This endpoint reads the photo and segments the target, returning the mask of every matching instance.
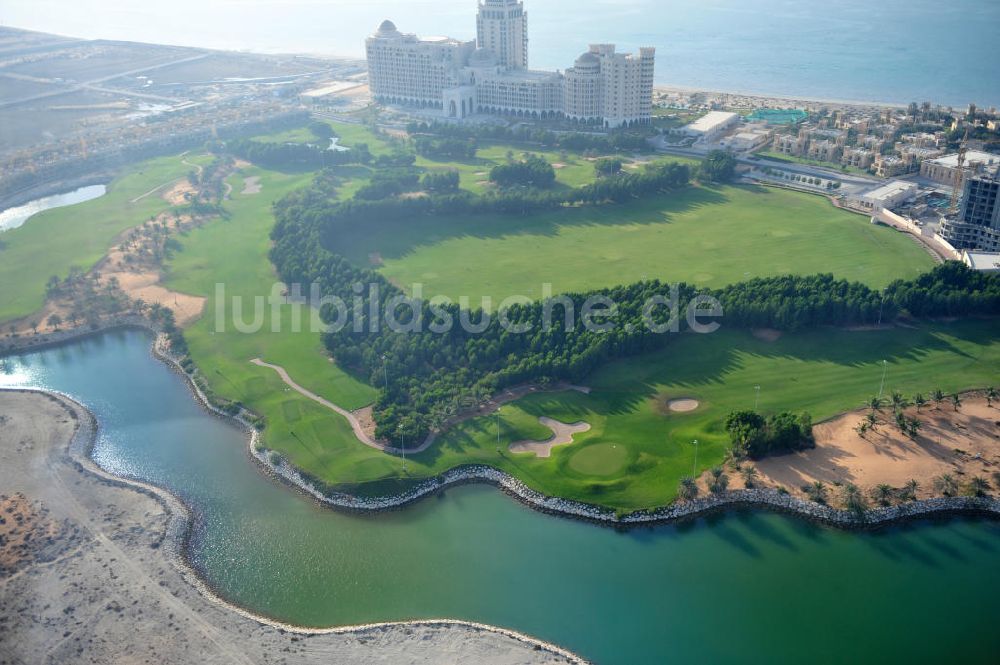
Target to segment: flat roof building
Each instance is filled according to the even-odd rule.
[[[974,270],[991,273],[1000,273],[1000,252],[985,252],[962,250],[962,262]]]
[[[890,209],[916,197],[918,187],[915,183],[895,180],[861,195],[859,201],[861,206],[874,212]]]
[[[677,132],[704,141],[711,141],[727,131],[736,127],[740,121],[740,115],[730,112],[712,111],[681,128]]]
[[[962,186],[963,173],[975,172],[980,170],[995,171],[1000,165],[1000,155],[978,151],[971,150],[966,153],[965,164],[961,174],[958,168],[958,153],[950,154],[922,161],[920,172],[922,176],[939,183],[954,187]]]

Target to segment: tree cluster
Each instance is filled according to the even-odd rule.
[[[732,444],[734,457],[741,459],[747,457],[757,459],[773,454],[793,451],[814,447],[815,443],[812,433],[812,420],[808,412],[798,416],[788,412],[775,413],[765,417],[754,411],[744,410],[732,412],[726,417],[725,426]]]
[[[529,187],[546,188],[551,187],[555,182],[556,176],[553,166],[540,157],[532,155],[521,161],[517,161],[507,164],[500,164],[493,167],[490,172],[489,177],[490,181],[502,187],[524,186]]]

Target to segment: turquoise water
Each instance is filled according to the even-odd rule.
[[[525,0],[529,17],[531,65],[540,68],[568,68],[590,42],[615,42],[627,50],[646,45],[658,47],[657,82],[692,87],[841,99],[905,103],[928,100],[946,104],[1000,105],[1000,80],[996,44],[1000,31],[1000,4],[994,0],[841,0],[820,3],[787,0]],[[401,30],[426,35],[441,34],[474,39],[476,0],[228,0],[221,2],[178,0],[168,3],[127,0],[110,3],[105,0],[34,0],[27,2],[0,0],[4,24],[70,35],[273,52],[305,52],[363,56],[363,40],[384,18],[392,18]]]
[[[680,526],[649,528],[625,533],[535,513],[489,487],[464,487],[398,512],[368,517],[346,515],[323,509],[261,476],[245,456],[243,439],[236,430],[198,409],[181,379],[149,356],[147,335],[122,331],[31,355],[0,360],[0,385],[33,386],[61,390],[78,398],[96,413],[103,427],[94,454],[104,467],[167,486],[194,507],[197,523],[191,555],[209,582],[226,597],[263,614],[298,623],[319,626],[377,620],[448,616],[507,626],[565,646],[600,663],[629,664],[676,662],[736,663],[995,662],[1000,649],[1000,523],[973,519],[923,522],[869,534],[849,534],[769,513],[736,512]]]

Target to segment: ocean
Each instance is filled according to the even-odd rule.
[[[657,84],[814,98],[902,103],[928,101],[959,106],[974,102],[983,107],[1000,104],[1000,65],[995,44],[1000,33],[1000,3],[995,0],[834,0],[819,3],[790,0],[527,0],[532,67],[566,69],[590,42],[615,42],[625,50],[647,45],[658,47]],[[145,0],[0,0],[0,24],[82,37],[119,39],[265,52],[294,52],[362,56],[364,39],[384,18],[391,18],[402,31],[474,39],[476,0],[178,0],[156,3]]]

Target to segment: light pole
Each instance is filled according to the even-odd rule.
[[[501,408],[499,405],[497,408],[497,441],[496,450],[499,455],[500,452],[500,440],[501,418]]]
[[[883,362],[883,373],[881,381],[880,388],[878,395],[878,398],[881,399],[883,393],[887,370],[887,360],[883,359],[882,364]]]
[[[759,396],[761,387],[759,384],[754,386],[755,391],[755,395],[754,412],[757,412],[758,408],[759,400]]]
[[[405,448],[405,442],[403,426],[401,423],[397,428],[400,435],[400,449],[402,457],[402,469],[405,474],[406,471]]]
[[[382,354],[383,365],[385,388],[385,397],[387,397],[388,391],[387,368],[387,354]]]
[[[693,470],[692,477],[693,479],[697,479],[697,468],[698,446],[699,442],[696,438],[693,442],[695,449],[695,454]]]

